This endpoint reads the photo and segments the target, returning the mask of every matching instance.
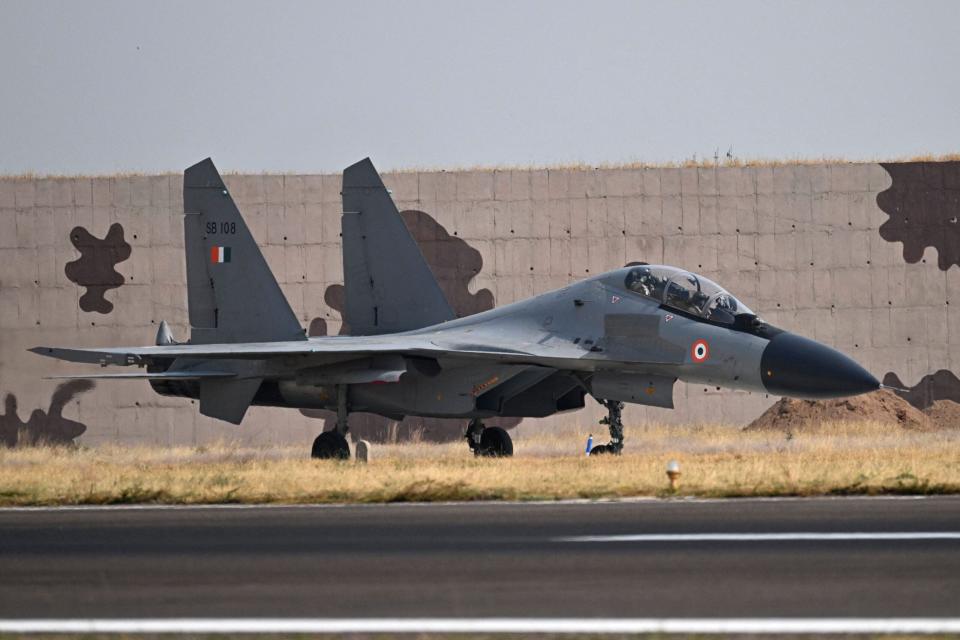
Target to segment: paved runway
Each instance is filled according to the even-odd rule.
[[[960,615],[960,498],[852,499],[633,502],[578,504],[508,504],[323,507],[0,510],[0,618],[237,617],[765,617],[955,617]]]

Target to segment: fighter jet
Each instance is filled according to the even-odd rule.
[[[308,338],[277,283],[213,162],[208,158],[184,171],[183,198],[190,337],[179,344],[163,322],[153,346],[88,349],[36,346],[34,353],[73,362],[136,367],[134,373],[95,373],[61,377],[108,379],[146,379],[158,394],[198,399],[201,414],[239,425],[250,405],[334,410],[337,415],[336,428],[318,435],[312,446],[313,458],[350,458],[347,436],[350,412],[371,412],[396,420],[409,416],[470,419],[464,437],[476,456],[512,456],[514,445],[505,429],[484,426],[484,420],[495,416],[537,418],[584,407],[588,394],[606,407],[611,441],[593,448],[592,454],[619,454],[623,448],[622,403],[672,408],[675,381],[804,398],[836,398],[877,390],[881,383],[852,359],[822,344],[771,326],[720,285],[682,268],[636,263],[513,304],[457,319],[369,158],[344,169],[342,189],[342,252],[346,299],[344,318],[352,335]]]

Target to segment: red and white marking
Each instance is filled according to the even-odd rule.
[[[706,361],[709,357],[709,346],[706,340],[701,339],[694,342],[691,347],[691,356],[694,362],[699,363]]]

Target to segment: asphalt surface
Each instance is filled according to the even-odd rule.
[[[593,535],[764,532],[960,532],[960,498],[924,499],[836,499],[638,502],[579,504],[398,505],[394,506],[52,510],[0,510],[0,618],[185,617],[472,617],[495,616],[584,617],[834,617],[957,616],[960,612],[960,539],[568,542],[557,538]]]

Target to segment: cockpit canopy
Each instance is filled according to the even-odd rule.
[[[723,324],[733,324],[737,314],[754,314],[751,310],[731,294],[709,279],[674,267],[651,265],[633,267],[626,276],[625,285],[627,289],[652,299],[667,307]]]

